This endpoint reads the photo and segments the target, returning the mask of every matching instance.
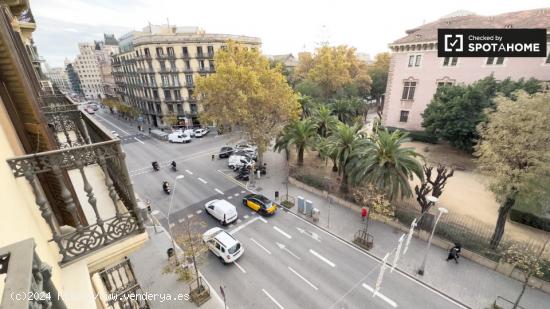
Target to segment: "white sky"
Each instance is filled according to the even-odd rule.
[[[320,41],[327,41],[331,44],[346,44],[371,55],[387,50],[387,43],[404,36],[406,30],[437,19],[457,10],[467,10],[482,15],[492,15],[512,11],[550,7],[550,0],[421,0],[417,1],[391,0],[372,1],[350,0],[329,1],[325,0],[279,0],[273,1],[247,0],[30,0],[38,28],[34,36],[40,53],[52,67],[62,65],[65,57],[72,59],[77,53],[77,43],[83,41],[101,40],[103,32],[114,33],[118,37],[131,30],[139,30],[149,23],[157,24],[169,22],[179,26],[198,26],[211,33],[224,33],[256,36],[261,38],[263,53],[270,54],[296,53],[302,50],[313,50]]]

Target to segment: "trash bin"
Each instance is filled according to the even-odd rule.
[[[298,203],[298,212],[304,214],[305,214],[305,201],[303,197],[299,196],[297,197]]]
[[[308,216],[312,216],[313,206],[313,202],[309,200],[306,200],[305,203],[305,214]]]
[[[312,213],[312,218],[314,222],[318,222],[320,218],[320,210],[316,208],[313,208]]]

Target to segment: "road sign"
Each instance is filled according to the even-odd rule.
[[[410,228],[409,233],[408,233],[406,242],[405,247],[403,253],[404,254],[406,254],[407,251],[412,237],[414,232],[414,228],[417,226],[416,219],[415,217],[412,222]]]

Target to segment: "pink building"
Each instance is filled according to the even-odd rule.
[[[389,45],[392,53],[383,113],[383,123],[387,126],[398,127],[410,130],[422,130],[422,113],[431,100],[438,87],[445,84],[469,84],[492,74],[498,81],[509,77],[515,80],[522,78],[528,79],[532,77],[550,84],[550,54],[543,58],[437,58],[437,28],[546,28],[548,37],[546,50],[550,53],[550,8],[507,13],[494,16],[481,16],[465,12],[458,12],[435,21],[406,31],[406,36],[395,41]]]

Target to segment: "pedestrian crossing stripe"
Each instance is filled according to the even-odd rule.
[[[228,199],[232,199],[233,197],[234,196],[229,196]]]
[[[196,210],[196,214],[201,214],[202,212],[202,210],[198,210],[197,212]]]

